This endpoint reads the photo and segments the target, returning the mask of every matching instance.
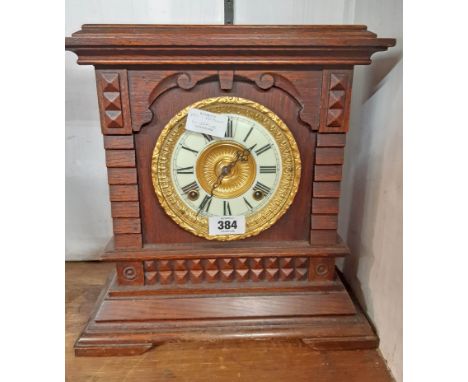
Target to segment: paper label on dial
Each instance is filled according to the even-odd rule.
[[[228,116],[224,114],[219,114],[210,112],[203,110],[193,108],[188,111],[187,121],[185,128],[187,130],[203,134],[206,134],[218,137],[225,137],[228,121]]]
[[[241,215],[242,216],[213,216],[209,217],[209,235],[228,235],[245,234],[245,216]]]

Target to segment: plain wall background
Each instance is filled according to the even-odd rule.
[[[402,3],[398,1],[378,0],[357,0],[354,15],[355,23],[368,25],[369,29],[381,36],[397,38],[397,46],[382,55],[374,54],[372,66],[355,66],[350,127],[345,154],[344,177],[342,184],[342,196],[340,204],[339,232],[351,249],[352,255],[345,260],[343,268],[345,276],[368,314],[376,326],[381,342],[380,348],[397,381],[403,381],[402,350],[403,323],[402,300],[403,295],[402,232],[402,106],[403,102],[402,93]]]
[[[340,208],[339,231],[352,250],[352,255],[340,265],[353,289],[375,325],[381,340],[380,349],[397,381],[402,381],[402,0],[235,0],[235,24],[364,24],[381,37],[394,37],[398,39],[397,46],[384,53],[374,55],[372,66],[355,66],[350,133],[348,134]],[[77,66],[75,54],[66,52],[66,260],[97,259],[112,234],[112,227],[102,137],[100,131],[93,66]],[[78,30],[83,23],[138,23],[223,24],[223,0],[160,0],[156,1],[132,0],[66,0],[66,36]]]
[[[66,52],[66,260],[88,260],[97,258],[112,235],[112,224],[110,213],[102,137],[100,131],[93,66],[80,66],[76,64],[76,56],[70,52]],[[72,0],[66,0],[66,8],[65,33],[68,37],[85,23],[99,23],[224,24],[224,0],[218,0]],[[347,0],[235,0],[235,24],[340,24],[353,23],[355,2]]]

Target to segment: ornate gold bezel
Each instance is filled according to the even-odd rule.
[[[211,240],[229,241],[242,239],[256,235],[270,227],[285,213],[293,201],[298,189],[301,173],[301,163],[299,150],[292,134],[284,122],[274,113],[264,106],[253,101],[237,97],[216,97],[201,100],[183,109],[172,118],[163,129],[157,141],[153,152],[151,169],[154,189],[158,199],[165,212],[181,227],[195,235]],[[278,187],[268,202],[256,212],[246,217],[246,233],[239,235],[220,235],[212,236],[208,234],[208,217],[200,216],[183,201],[178,194],[172,180],[172,167],[171,160],[176,143],[185,130],[185,124],[188,112],[192,108],[204,109],[211,112],[242,115],[254,120],[265,127],[274,138],[280,150],[282,165],[282,172]]]

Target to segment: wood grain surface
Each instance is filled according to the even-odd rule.
[[[75,52],[79,57],[78,64],[111,65],[209,65],[214,66],[234,64],[239,65],[284,65],[292,62],[303,65],[318,64],[323,65],[370,64],[370,56],[374,53],[395,45],[395,40],[390,38],[378,38],[363,25],[306,25],[301,26],[221,25],[109,25],[87,24],[65,40],[67,50]]]
[[[188,381],[193,382],[204,381],[251,381],[260,382],[265,381],[364,382],[382,382],[393,381],[384,361],[376,350],[316,352],[312,350],[299,340],[285,340],[169,343],[160,346],[153,350],[139,356],[115,357],[74,357],[73,344],[89,316],[113,264],[109,263],[66,263],[66,381],[72,382],[155,381]]]

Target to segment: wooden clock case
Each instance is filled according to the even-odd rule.
[[[81,30],[66,39],[66,49],[77,53],[79,64],[95,66],[101,124],[105,147],[114,236],[103,255],[102,260],[116,262],[116,270],[103,291],[88,323],[75,345],[76,355],[125,355],[142,353],[161,343],[177,340],[257,339],[295,337],[317,349],[344,349],[377,347],[378,339],[363,314],[350,298],[335,270],[335,260],[348,254],[348,249],[336,232],[345,139],[349,119],[353,65],[371,63],[370,56],[395,44],[395,40],[378,38],[364,26],[238,26],[83,25]],[[289,210],[274,226],[255,237],[233,242],[209,241],[192,235],[179,227],[164,213],[155,195],[151,179],[151,158],[155,143],[163,127],[178,111],[199,100],[218,96],[237,96],[261,103],[278,115],[289,127],[299,146],[302,164],[302,172],[299,190]]]

